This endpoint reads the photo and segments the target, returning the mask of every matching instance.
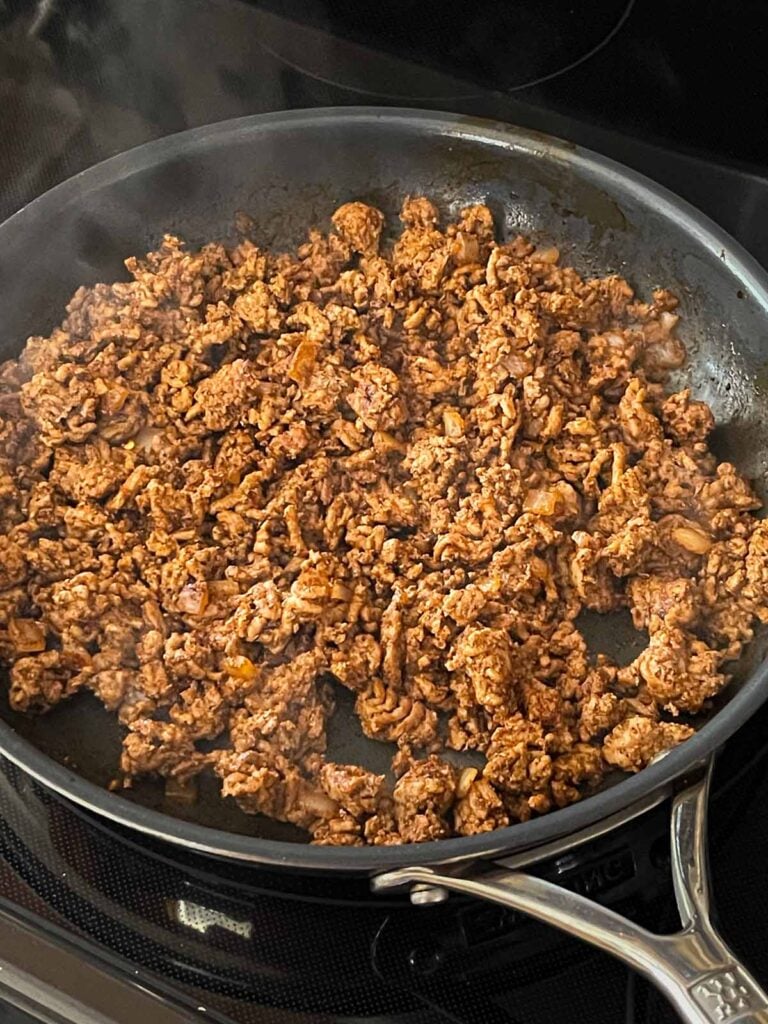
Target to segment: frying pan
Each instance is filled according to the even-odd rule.
[[[0,226],[0,357],[16,355],[28,334],[46,332],[60,320],[64,303],[78,285],[123,277],[122,258],[151,249],[165,230],[180,234],[192,244],[231,237],[234,214],[242,209],[255,219],[260,241],[282,248],[298,242],[310,224],[323,225],[337,205],[354,197],[378,205],[393,219],[406,193],[428,193],[450,214],[469,202],[488,202],[504,237],[521,232],[558,245],[564,260],[586,274],[616,272],[628,277],[641,295],[662,284],[679,294],[689,361],[676,384],[689,383],[717,415],[716,450],[750,476],[764,495],[768,472],[768,413],[764,392],[768,379],[768,276],[730,237],[677,197],[627,169],[575,146],[536,133],[453,115],[390,109],[343,108],[249,117],[179,134],[117,156],[59,185]],[[241,814],[204,787],[195,807],[176,806],[149,782],[126,796],[104,790],[118,763],[119,737],[114,720],[84,695],[38,719],[12,714],[4,694],[0,708],[0,752],[51,788],[102,816],[197,850],[292,870],[369,874],[375,891],[402,887],[416,904],[442,900],[453,890],[509,905],[565,929],[615,954],[660,985],[687,1022],[748,1021],[768,1023],[768,998],[715,932],[709,920],[705,815],[710,762],[715,752],[768,696],[765,637],[758,637],[737,670],[727,693],[697,734],[634,777],[621,779],[580,803],[537,819],[482,835],[411,846],[355,849],[308,846],[289,826]],[[586,841],[670,797],[674,885],[683,929],[675,936],[655,936],[576,894],[521,872],[522,867]],[[365,740],[343,707],[329,745],[333,757],[380,767],[391,751]],[[584,626],[590,642],[628,661],[640,641],[632,630],[598,619]]]

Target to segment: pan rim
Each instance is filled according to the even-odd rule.
[[[480,835],[392,847],[338,848],[271,840],[195,824],[128,801],[83,778],[47,756],[0,719],[0,754],[51,790],[90,811],[119,824],[194,851],[271,867],[322,873],[370,874],[408,865],[442,865],[503,855],[564,837],[636,803],[642,797],[669,784],[706,759],[747,720],[768,697],[768,661],[763,661],[737,694],[692,737],[655,764],[578,803],[538,818]],[[558,138],[501,122],[445,112],[408,108],[363,106],[314,108],[246,116],[184,131],[135,147],[84,170],[42,194],[0,224],[0,236],[25,230],[26,219],[54,210],[92,190],[184,154],[217,145],[222,139],[324,123],[373,123],[403,127],[438,137],[456,138],[515,149],[596,173],[599,182],[621,184],[622,190],[684,227],[700,244],[714,252],[745,285],[754,301],[768,314],[768,275],[745,249],[713,221],[672,192],[610,158]]]

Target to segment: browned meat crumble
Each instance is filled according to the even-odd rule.
[[[61,326],[48,338],[35,337],[0,373],[0,653],[10,667],[10,704],[19,711],[44,712],[81,690],[92,690],[124,725],[121,783],[151,772],[180,787],[208,769],[243,809],[295,823],[323,844],[407,843],[482,832],[566,805],[595,789],[610,769],[635,771],[694,731],[688,722],[727,684],[726,667],[768,617],[768,526],[753,516],[760,502],[732,465],[719,464],[706,446],[713,414],[687,391],[667,395],[664,378],[683,362],[673,295],[661,289],[643,303],[618,276],[587,280],[523,238],[498,245],[489,209],[472,205],[444,229],[430,200],[411,197],[402,206],[403,231],[391,247],[381,248],[383,214],[355,201],[336,210],[330,235],[314,231],[295,254],[273,255],[247,239],[230,249],[212,243],[193,253],[169,235],[157,252],[125,262],[133,281],[78,289]],[[364,733],[394,746],[394,789],[383,776],[324,757],[335,686],[351,689]],[[590,655],[574,620],[583,608],[606,614],[623,607],[649,636],[648,646],[629,667]],[[447,748],[484,754],[484,767],[456,768],[438,755]]]

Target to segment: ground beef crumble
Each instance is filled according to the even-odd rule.
[[[645,303],[617,276],[588,280],[524,238],[497,243],[489,209],[475,204],[443,228],[434,203],[420,196],[404,201],[398,240],[383,247],[384,216],[362,202],[348,202],[333,214],[330,234],[313,230],[294,254],[272,254],[247,237],[231,248],[212,243],[194,252],[170,235],[147,258],[126,260],[131,281],[79,289],[50,338],[35,337],[0,373],[0,655],[9,667],[9,703],[19,711],[41,713],[85,689],[94,692],[125,728],[120,784],[150,773],[184,785],[202,770],[214,773],[243,810],[295,823],[321,844],[354,845],[416,842],[488,831],[564,806],[595,790],[609,770],[636,771],[692,733],[697,715],[728,682],[727,667],[768,616],[768,526],[753,515],[761,503],[731,464],[719,464],[706,446],[714,416],[689,390],[668,394],[663,381],[684,360],[673,295],[660,289]],[[351,689],[364,733],[393,747],[395,780],[326,757],[326,728],[339,686]],[[649,642],[634,662],[619,669],[606,655],[590,656],[576,622],[581,610],[608,613],[626,608]],[[453,767],[445,750],[476,752],[476,767]]]

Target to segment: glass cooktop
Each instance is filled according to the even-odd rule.
[[[734,7],[721,0],[703,0],[695,7],[677,0],[490,2],[359,4],[338,0],[247,3],[225,0],[4,0],[0,5],[0,217],[5,217],[53,184],[118,151],[187,127],[263,111],[341,104],[389,104],[432,107],[520,124],[570,139],[635,167],[702,207],[768,266],[768,66],[762,58],[768,27],[768,5],[749,0]],[[617,962],[544,927],[484,905],[458,900],[428,909],[369,895],[366,881],[321,881],[216,862],[128,834],[63,803],[3,761],[0,774],[0,1024],[18,1022],[23,1011],[38,1020],[95,1022],[208,1020],[242,1022],[472,1022],[662,1024],[675,1020],[664,1001]],[[761,713],[730,743],[718,770],[712,815],[713,873],[723,931],[761,979],[768,983],[768,894],[763,879],[768,850],[767,712]],[[675,928],[669,885],[664,808],[602,843],[543,866],[540,870],[661,930]]]

